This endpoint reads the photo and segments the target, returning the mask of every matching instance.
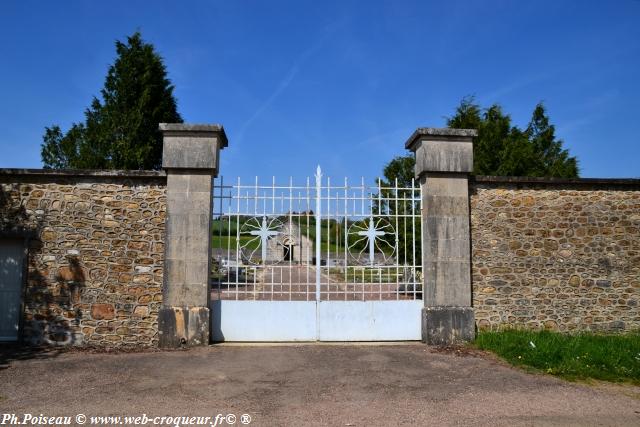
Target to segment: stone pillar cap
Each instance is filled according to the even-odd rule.
[[[417,142],[422,139],[445,140],[471,142],[473,137],[477,137],[477,130],[473,129],[438,128],[426,127],[422,128],[418,128],[405,143],[405,148],[414,151]]]
[[[176,123],[160,123],[159,128],[165,136],[182,136],[186,134],[195,134],[192,136],[216,136],[220,138],[220,148],[224,148],[228,146],[228,140],[223,126],[219,124],[198,124]]]
[[[228,141],[223,126],[215,124],[159,123],[159,128],[163,134],[163,142],[162,165],[163,169],[193,169],[210,170],[216,176],[219,168],[219,151],[223,148],[228,146]]]
[[[405,147],[415,153],[415,176],[419,178],[423,173],[470,173],[473,169],[473,151],[472,138],[478,135],[476,129],[429,128],[418,128],[406,142]]]

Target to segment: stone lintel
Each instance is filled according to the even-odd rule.
[[[475,318],[473,308],[469,307],[440,306],[438,307],[424,307],[422,313],[422,338],[425,343],[431,345],[449,345],[475,340]]]
[[[406,142],[405,147],[415,153],[416,159],[415,173],[417,178],[426,173],[470,173],[473,169],[473,153],[472,138],[477,135],[477,131],[472,129],[429,128],[418,128]]]
[[[212,175],[217,175],[219,167],[219,151],[228,145],[228,141],[222,125],[188,124],[162,123],[158,127],[163,133],[163,149],[162,168],[167,169],[203,169],[212,171]]]

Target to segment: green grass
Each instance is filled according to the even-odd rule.
[[[235,254],[236,244],[236,236],[237,235],[233,234],[229,237],[228,235],[218,236],[220,235],[213,235],[211,242],[212,248],[220,248],[225,249],[230,248],[231,252]],[[257,249],[259,246],[259,240],[252,236],[240,236],[240,243],[242,247],[244,245],[252,239],[255,239],[245,246],[248,249]]]
[[[324,220],[321,224],[321,251],[324,255],[327,251],[327,247],[330,252],[342,254],[344,251],[344,246],[336,242],[336,237],[335,233],[330,233],[330,241],[327,245],[327,232],[328,224]],[[313,252],[315,255],[315,243],[316,233],[315,224],[310,224],[308,228],[305,222],[301,222],[299,225],[301,234],[309,238],[313,245]]]
[[[616,335],[585,333],[573,335],[542,331],[505,330],[498,332],[481,332],[474,343],[478,348],[493,352],[516,366],[527,367],[573,381],[590,379],[614,382],[624,382],[640,385],[640,332]]]

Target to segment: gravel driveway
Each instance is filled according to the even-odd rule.
[[[250,414],[252,426],[301,425],[363,426],[408,425],[503,425],[508,426],[559,425],[640,425],[640,390],[632,387],[613,387],[597,388],[569,383],[548,376],[528,374],[509,367],[487,355],[440,352],[420,344],[401,345],[313,345],[245,346],[220,345],[182,351],[100,354],[73,352],[29,355],[20,360],[4,355],[5,368],[0,370],[0,412],[22,417],[26,414],[72,417],[71,425],[76,425],[76,415],[155,416],[212,416],[211,426],[217,414],[236,415],[235,425],[241,425],[242,414]]]

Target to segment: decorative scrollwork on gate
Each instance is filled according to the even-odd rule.
[[[348,230],[348,239],[349,237],[348,251],[349,255],[360,264],[376,265],[377,264],[386,264],[395,260],[397,241],[396,233],[390,222],[385,217],[374,217],[372,216],[367,219],[352,223]]]
[[[241,225],[239,232],[241,238],[239,244],[240,251],[244,262],[255,265],[260,264],[275,264],[283,261],[285,257],[282,250],[275,250],[283,247],[283,243],[291,240],[290,236],[283,232],[284,224],[277,216],[268,216],[264,215],[250,218]]]

